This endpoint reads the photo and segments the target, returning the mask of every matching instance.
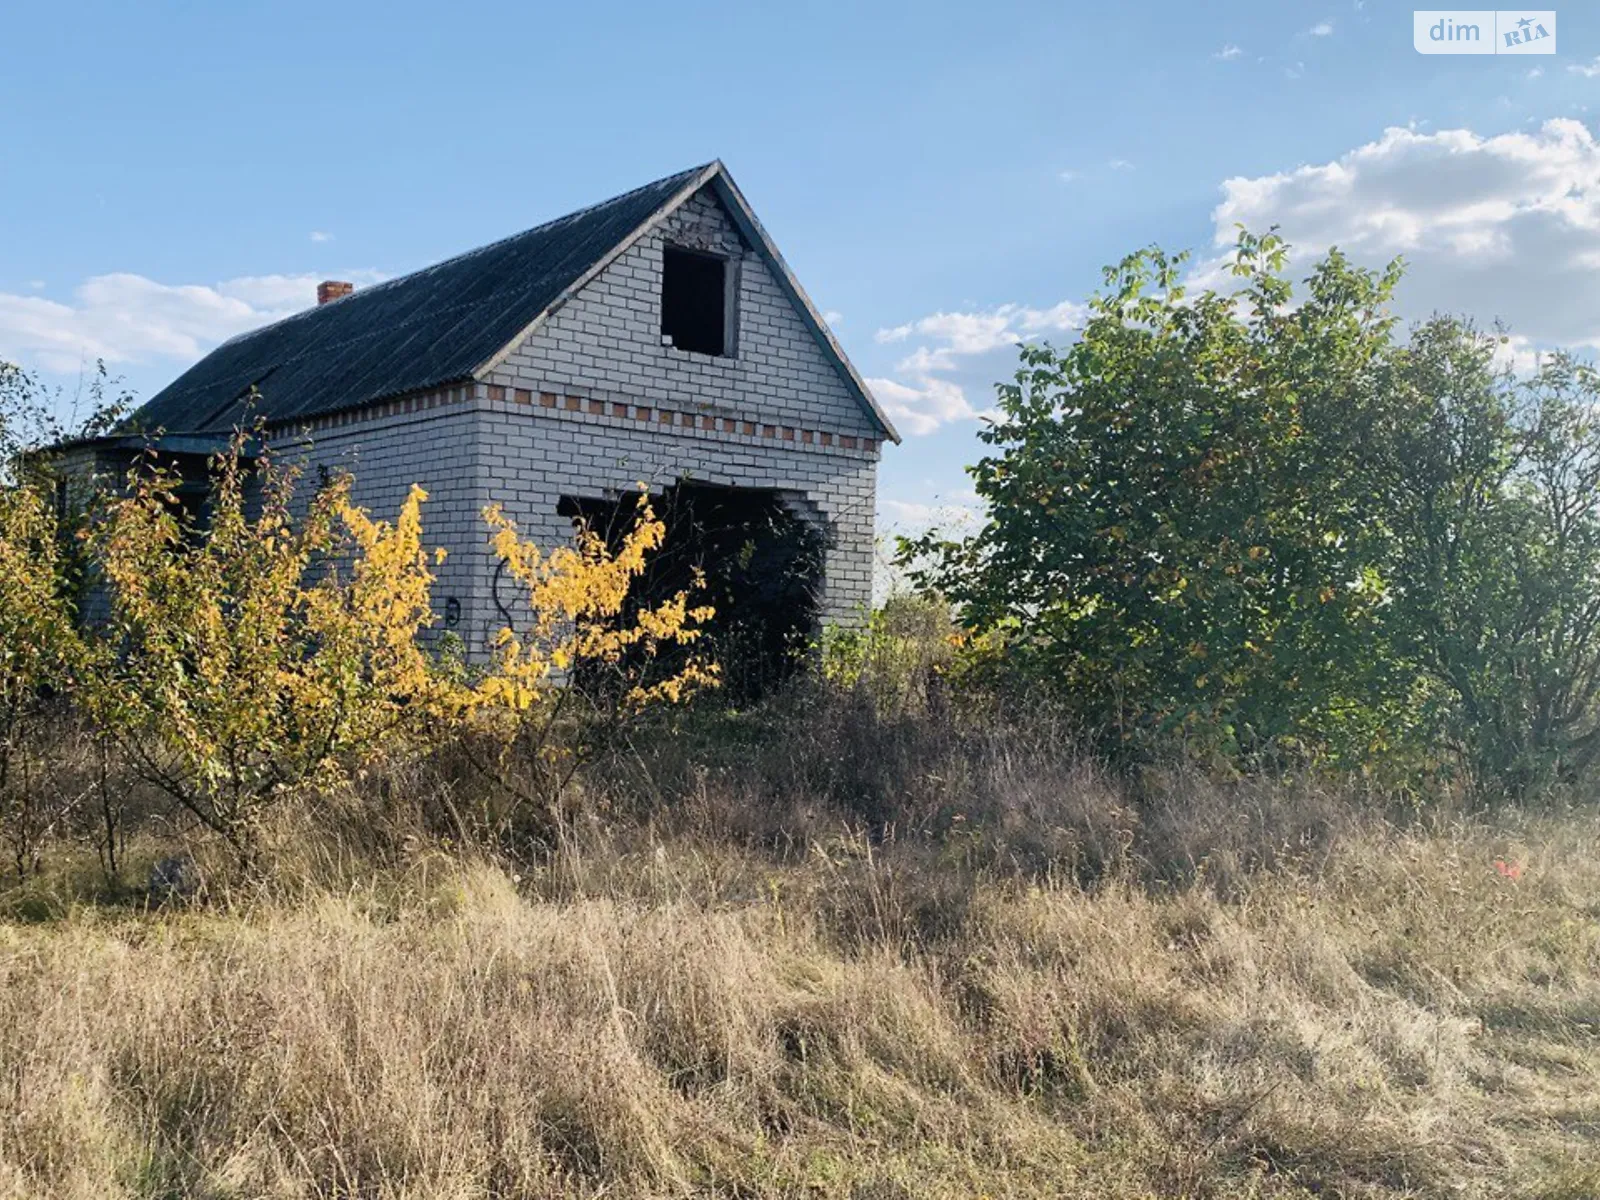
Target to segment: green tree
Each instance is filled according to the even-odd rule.
[[[85,385],[70,397],[59,390],[49,391],[36,375],[13,363],[0,360],[0,486],[10,486],[27,474],[48,466],[37,452],[65,441],[104,435],[118,426],[132,407],[131,398],[108,373],[104,363],[98,363]]]
[[[1240,291],[1188,294],[1180,282],[1185,258],[1145,249],[1109,270],[1079,341],[1064,349],[1027,344],[1014,382],[999,388],[999,418],[979,436],[993,449],[971,471],[989,516],[977,535],[956,544],[931,536],[902,547],[915,579],[940,587],[976,629],[1014,628],[1009,644],[1022,670],[1059,688],[1119,744],[1176,735],[1247,756],[1312,745],[1358,754],[1403,718],[1406,672],[1373,644],[1385,598],[1384,581],[1371,567],[1375,533],[1357,468],[1362,425],[1395,323],[1386,306],[1400,271],[1363,272],[1335,253],[1318,265],[1298,299],[1283,276],[1286,247],[1272,235],[1241,238],[1231,266]]]
[[[1497,364],[1504,337],[1441,315],[1402,335],[1388,307],[1402,269],[1361,270],[1335,250],[1315,264],[1298,294],[1285,277],[1286,247],[1276,235],[1241,235],[1231,265],[1236,290],[1184,293],[1181,258],[1146,249],[1109,270],[1080,340],[1064,349],[1028,344],[1014,382],[999,389],[999,418],[979,436],[993,449],[970,471],[989,512],[977,535],[952,543],[933,534],[901,546],[914,578],[949,595],[969,629],[1002,633],[1016,670],[1061,692],[1115,747],[1176,737],[1250,761],[1292,750],[1354,765],[1463,763],[1488,791],[1518,795],[1577,780],[1600,759],[1600,375],[1568,354],[1554,354],[1526,379]]]
[[[1593,370],[1565,354],[1554,354],[1525,381],[1494,364],[1497,341],[1452,318],[1438,318],[1421,327],[1396,355],[1375,443],[1383,449],[1384,500],[1391,513],[1393,559],[1384,567],[1396,584],[1389,626],[1410,655],[1455,700],[1445,734],[1464,751],[1482,783],[1516,796],[1576,780],[1600,758],[1600,427],[1596,422],[1600,383]]]

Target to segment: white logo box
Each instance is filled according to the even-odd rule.
[[[1556,10],[1414,10],[1414,48],[1422,54],[1554,54],[1556,50]]]

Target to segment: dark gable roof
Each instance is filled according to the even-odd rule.
[[[885,435],[898,442],[899,435],[822,321],[720,161],[669,176],[612,199],[414,273],[364,289],[225,342],[146,403],[129,419],[127,433],[224,434],[252,416],[280,425],[474,378],[597,272],[647,224],[704,186],[712,187],[738,228],[764,256],[817,342]],[[246,411],[252,386],[260,393],[253,410]]]
[[[180,433],[227,432],[245,416],[245,402],[252,384],[260,391],[255,413],[272,424],[339,410],[390,397],[468,379],[706,167],[671,175],[628,193],[414,273],[367,288],[229,340],[201,360],[135,412],[131,422],[140,430]]]

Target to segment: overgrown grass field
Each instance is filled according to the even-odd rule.
[[[37,1197],[478,1196],[1135,1197],[1587,1197],[1600,1195],[1600,818],[1590,812],[1406,816],[1353,791],[1302,779],[1224,779],[1174,767],[1115,779],[1026,721],[963,729],[930,717],[889,719],[837,698],[782,704],[700,736],[689,730],[598,770],[554,851],[518,859],[462,848],[439,815],[470,801],[449,761],[380,769],[275,827],[270,879],[240,877],[198,845],[209,883],[194,901],[153,905],[133,892],[106,895],[92,860],[63,849],[27,887],[6,892],[0,934],[0,1194]],[[130,848],[130,875],[166,845],[147,831]]]

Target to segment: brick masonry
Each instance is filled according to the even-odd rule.
[[[870,603],[879,430],[784,294],[762,256],[748,246],[711,191],[705,189],[636,241],[476,383],[319,419],[310,426],[276,431],[274,441],[309,470],[345,468],[354,474],[356,499],[380,515],[393,512],[414,481],[431,494],[424,513],[428,540],[448,551],[434,591],[439,610],[453,597],[462,606],[458,633],[479,653],[505,621],[501,605],[512,612],[513,591],[498,575],[480,510],[498,502],[529,536],[548,546],[570,538],[572,525],[556,511],[561,496],[606,498],[630,491],[641,481],[657,491],[680,480],[779,490],[796,513],[823,523],[831,536],[822,602],[826,621],[851,622]],[[662,249],[668,243],[721,252],[737,266],[736,354],[717,358],[661,345],[659,307]]]

